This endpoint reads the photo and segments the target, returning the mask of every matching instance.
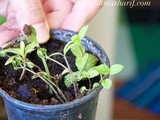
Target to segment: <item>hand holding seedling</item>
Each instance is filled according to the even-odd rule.
[[[33,25],[37,32],[37,37],[40,43],[43,43],[47,41],[49,37],[49,29],[51,28],[58,29],[56,28],[67,29],[77,31],[95,15],[100,8],[101,6],[98,5],[98,2],[101,1],[103,2],[105,0],[1,0],[0,2],[0,6],[4,6],[0,8],[0,15],[4,16],[7,18],[7,22],[0,26],[0,46],[6,42],[11,40],[15,38],[20,34],[21,34],[22,27],[26,24]]]

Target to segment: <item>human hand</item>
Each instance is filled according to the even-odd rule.
[[[47,41],[49,37],[49,30],[50,28],[57,29],[67,29],[77,31],[91,19],[97,12],[100,8],[101,6],[97,5],[99,1],[105,1],[103,0],[0,0],[0,6],[4,6],[0,8],[0,15],[6,16],[7,18],[7,22],[0,26],[0,46],[6,42],[7,42],[15,38],[19,35],[22,34],[21,31],[25,23],[26,24],[33,25],[35,28],[37,32],[37,37],[40,43],[43,43]]]

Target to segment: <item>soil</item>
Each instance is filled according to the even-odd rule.
[[[4,65],[7,59],[8,58],[0,58],[0,87],[5,91],[11,96],[15,98],[28,103],[46,105],[50,105],[61,104],[58,100],[55,94],[50,95],[48,85],[40,79],[39,78],[33,79],[32,78],[32,74],[28,72],[25,72],[25,75],[24,75],[22,80],[19,80],[22,71],[21,70],[15,71],[12,66],[11,64],[10,64],[6,66]],[[41,46],[47,48],[48,54],[55,52],[62,52],[65,45],[63,42],[57,40],[53,40],[52,38],[46,43]],[[75,95],[73,89],[73,87],[69,88],[66,88],[63,81],[64,81],[63,77],[62,75],[57,82],[57,84],[63,92],[68,101],[72,101],[75,99]],[[50,72],[52,76],[56,77],[63,71],[62,67],[52,62],[48,61],[47,62]],[[44,69],[43,65],[41,61],[38,57],[36,52],[32,52],[34,53],[28,55],[28,58],[37,65],[41,67],[44,71]],[[67,58],[71,67],[73,71],[76,71],[77,69],[74,63],[75,62],[75,58],[70,51],[67,55]],[[66,65],[64,60],[61,56],[57,56],[53,58],[59,61],[63,64]],[[88,81],[81,81],[83,82],[79,83],[78,90],[82,85],[88,87]],[[84,93],[83,95],[78,92],[78,98],[84,97]]]

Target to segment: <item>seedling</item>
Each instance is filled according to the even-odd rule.
[[[71,37],[71,41],[68,42],[65,46],[63,50],[63,53],[58,52],[48,55],[47,50],[48,49],[43,48],[38,44],[38,40],[36,38],[36,33],[35,29],[31,26],[29,25],[25,25],[23,30],[25,35],[29,42],[26,46],[22,40],[20,43],[20,47],[18,48],[8,48],[0,51],[0,56],[4,56],[8,57],[8,59],[5,64],[5,65],[12,64],[15,70],[21,69],[22,71],[21,75],[19,79],[20,80],[22,80],[24,75],[26,71],[31,73],[33,74],[32,79],[39,78],[45,82],[49,87],[50,94],[55,94],[59,101],[63,103],[67,102],[67,100],[61,89],[59,87],[57,83],[57,77],[51,75],[46,61],[49,60],[59,65],[63,68],[63,70],[59,76],[64,76],[64,82],[67,88],[69,88],[73,85],[75,97],[76,97],[77,99],[78,95],[77,93],[81,92],[82,94],[87,92],[88,93],[94,89],[101,85],[105,88],[108,89],[112,86],[112,82],[109,78],[105,79],[105,77],[103,76],[109,75],[113,75],[118,73],[123,69],[123,65],[117,64],[113,65],[109,68],[106,64],[103,64],[97,65],[98,60],[99,61],[97,57],[87,52],[81,41],[85,36],[88,29],[88,26],[84,26],[79,32],[79,33]],[[45,69],[46,70],[44,70],[31,61],[26,56],[34,51],[35,52],[36,51],[38,56],[41,60]],[[75,57],[75,64],[78,70],[74,72],[71,68],[67,59],[67,54],[70,50]],[[78,87],[78,83],[83,80],[88,80],[89,82],[89,87],[83,86],[82,86],[79,91]],[[65,61],[65,65],[54,59],[53,60],[53,56],[56,56],[59,55],[63,57]],[[92,78],[96,77],[99,76],[100,78],[99,82],[92,84],[91,83]],[[38,69],[38,71],[34,71],[33,67]]]

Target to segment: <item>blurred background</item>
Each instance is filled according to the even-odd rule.
[[[113,78],[113,87],[108,90],[102,90],[99,100],[97,113],[96,120],[160,120],[160,0],[136,0],[136,4],[138,2],[144,3],[131,8],[131,5],[116,5],[111,3],[118,2],[126,2],[128,1],[133,2],[134,0],[121,1],[117,0],[106,0],[105,4],[95,18],[89,23],[90,27],[88,32],[88,36],[89,36],[98,42],[106,51],[109,57],[112,64],[118,63],[124,65],[124,70],[118,75]],[[6,120],[5,112],[2,100],[0,100],[0,120]],[[150,5],[143,5],[147,2],[150,2]]]
[[[135,0],[106,0],[103,7],[96,17],[90,22],[90,29],[88,35],[94,39],[101,44],[106,51],[109,57],[112,64],[119,63],[125,66],[124,70],[118,75],[113,78],[113,85],[112,89],[108,90],[103,90],[100,95],[99,103],[96,120],[156,120],[160,120],[160,1],[156,0],[136,0],[133,7],[132,5]],[[128,4],[127,5],[127,1],[132,3]],[[119,4],[117,5],[113,3]]]

